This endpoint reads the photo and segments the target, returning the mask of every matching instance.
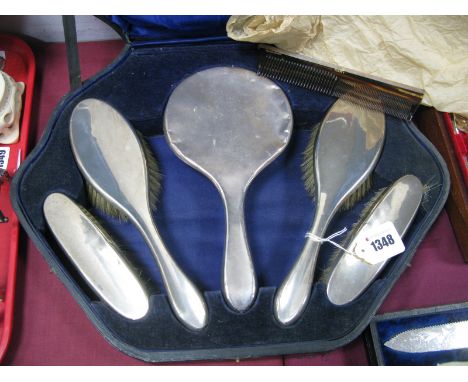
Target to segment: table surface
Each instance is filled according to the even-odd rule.
[[[116,350],[102,337],[47,264],[39,252],[23,232],[21,238],[18,267],[15,316],[12,340],[4,361],[5,365],[146,365],[141,361],[134,359]],[[445,209],[439,217],[418,249],[410,266],[399,279],[379,310],[379,314],[409,309],[464,302],[468,302],[468,264],[464,263]],[[37,81],[32,113],[30,144],[31,148],[38,142],[56,105],[69,90],[65,45],[59,43],[47,44],[31,44],[37,60]],[[183,363],[193,365],[365,365],[370,364],[362,335],[348,345],[331,352],[301,355],[270,357],[236,361],[200,361]],[[120,41],[79,43],[82,79],[86,79],[100,71],[116,58],[125,45]]]

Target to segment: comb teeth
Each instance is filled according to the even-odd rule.
[[[403,119],[410,120],[421,102],[423,95],[422,91],[410,90],[372,80],[368,80],[360,76],[338,71],[319,64],[307,61],[281,53],[265,51],[259,57],[257,74],[275,80],[284,82],[330,96],[343,98],[361,107],[382,112]]]
[[[345,80],[339,80],[333,96],[340,97],[361,107],[391,115],[403,119],[410,119],[414,113],[413,108],[413,104],[396,96],[385,93],[372,86],[359,85]]]
[[[338,77],[331,72],[317,66],[313,66],[301,62],[293,58],[290,59],[279,55],[266,52],[266,54],[260,57],[257,74],[266,77],[276,80],[286,82],[296,86],[305,88],[309,90],[324,93],[324,94],[334,96],[335,91],[335,87],[338,81]]]

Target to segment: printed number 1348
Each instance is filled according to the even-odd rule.
[[[387,247],[390,245],[396,244],[395,243],[395,242],[391,234],[381,237],[381,239],[376,239],[370,243],[376,252],[383,249],[383,247]]]

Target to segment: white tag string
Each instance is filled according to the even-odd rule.
[[[346,227],[343,228],[343,229],[337,232],[336,232],[329,236],[324,238],[318,236],[310,232],[306,233],[305,237],[307,237],[311,239],[315,242],[321,242],[319,243],[327,242],[333,245],[348,254],[364,262],[369,264],[366,260],[359,256],[354,252],[349,251],[334,241],[332,239],[343,234],[348,231]]]

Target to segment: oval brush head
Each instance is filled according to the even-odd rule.
[[[137,272],[127,261],[123,252],[96,218],[88,211],[64,194],[58,193],[51,193],[46,199],[43,205],[43,210],[45,218],[51,231],[64,252],[86,283],[96,294],[114,310],[121,315],[132,320],[138,320],[147,314],[149,307],[148,292]]]
[[[418,178],[412,175],[405,175],[396,181],[389,187],[376,193],[363,210],[360,218],[346,238],[345,242],[342,246],[351,252],[361,235],[376,227],[387,222],[392,222],[401,238],[403,238],[414,218],[419,208],[424,195],[425,189]],[[327,285],[327,296],[334,305],[343,305],[353,301],[366,289],[384,267],[388,260],[373,264],[368,263],[351,255],[339,250],[330,258],[330,266],[322,279]]]
[[[356,234],[362,226],[364,221],[370,214],[375,207],[380,201],[385,194],[389,187],[383,187],[375,192],[365,204],[356,221],[346,233],[346,237],[342,240],[337,242],[342,248],[348,248]],[[339,248],[335,248],[331,254],[330,254],[327,267],[324,270],[322,275],[319,279],[325,284],[327,284],[334,269],[339,261],[343,255],[343,251]]]
[[[146,138],[140,132],[136,132],[139,140],[142,146],[147,167],[149,190],[148,188],[149,196],[149,201],[151,210],[155,211],[161,187],[161,175],[157,161]],[[113,217],[125,222],[128,221],[128,217],[123,212],[117,208],[98,192],[89,182],[85,181],[86,183],[87,194],[90,202],[93,206],[104,213],[105,215]]]
[[[306,148],[303,153],[303,161],[301,166],[303,174],[303,181],[306,190],[312,198],[314,198],[315,186],[315,174],[314,151],[319,129],[319,124],[316,124],[313,128]],[[346,198],[338,211],[345,211],[350,209],[366,195],[370,190],[372,186],[372,174],[365,179],[365,180],[353,193]]]

